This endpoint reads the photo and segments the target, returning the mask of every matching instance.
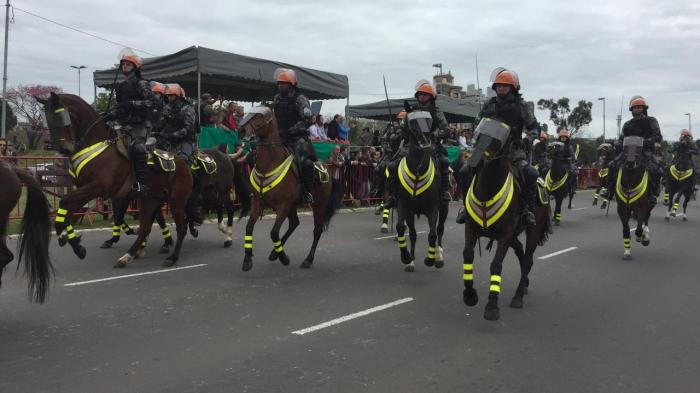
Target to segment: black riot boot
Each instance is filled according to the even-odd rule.
[[[302,198],[305,203],[313,204],[314,200],[312,193],[314,180],[314,166],[312,161],[308,159],[304,159],[301,166],[302,168],[301,180],[302,190]]]
[[[146,152],[139,149],[133,148],[131,154],[131,160],[133,167],[136,180],[132,188],[133,191],[140,195],[143,195],[147,193],[148,189],[145,183],[146,174],[148,169],[147,166],[147,159]]]
[[[440,183],[442,194],[442,201],[450,203],[452,197],[450,193],[449,169],[448,165],[441,169],[441,176]]]
[[[462,190],[462,203],[458,212],[456,220],[456,224],[465,224],[467,216],[467,212],[465,206],[465,201],[469,186],[470,186],[471,176],[472,171],[469,165],[465,164],[459,171],[457,176],[459,184],[458,189]]]
[[[189,196],[187,201],[186,208],[186,212],[187,218],[190,223],[198,225],[202,225],[203,221],[203,216],[201,213],[201,205],[202,205],[200,185],[201,182],[197,176],[193,173],[193,186],[192,191]]]
[[[533,212],[535,207],[537,182],[538,172],[532,167],[525,167],[523,171],[524,183],[525,183],[524,194],[525,208],[522,214],[522,224],[526,226],[536,226],[536,220]]]

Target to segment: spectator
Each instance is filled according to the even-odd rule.
[[[324,121],[323,116],[319,114],[319,115],[315,116],[314,122],[309,128],[310,138],[323,141],[328,140],[327,136],[324,129],[323,122]]]
[[[374,130],[373,133],[372,142],[372,146],[378,147],[381,146],[381,139],[380,130]]]
[[[350,127],[344,123],[344,118],[340,115],[338,126],[338,133],[339,135],[338,139],[344,141],[348,140],[349,133],[351,129],[351,127]]]
[[[226,112],[226,118],[224,123],[228,129],[233,130],[238,130],[238,125],[237,127],[238,122],[236,119],[236,114],[237,106],[235,102],[229,102]]]
[[[328,125],[327,134],[326,134],[329,139],[334,140],[339,140],[340,124],[341,120],[342,122],[342,118],[339,114],[335,114],[334,118]]]
[[[327,162],[329,165],[331,171],[331,175],[333,179],[340,181],[342,178],[343,170],[344,172],[345,159],[342,153],[340,146],[335,146],[328,159]]]
[[[230,130],[230,129],[227,124],[227,112],[225,109],[221,108],[215,112],[215,127],[218,128],[226,130]]]
[[[200,104],[200,123],[202,127],[213,127],[215,123],[215,112],[213,108],[213,104],[215,100],[212,95],[208,93],[204,93],[201,97]]]
[[[372,146],[373,144],[373,135],[369,128],[365,127],[362,132],[359,136],[357,140],[357,143],[362,146]]]
[[[243,106],[236,106],[235,110],[235,114],[234,119],[235,117],[236,124],[241,124],[244,116],[244,110]]]
[[[9,150],[8,149],[8,141],[4,138],[0,138],[0,157],[4,157],[9,156],[11,155]]]
[[[462,131],[460,134],[458,139],[459,145],[461,148],[466,149],[467,145],[466,131]]]

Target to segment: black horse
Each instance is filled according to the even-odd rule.
[[[429,112],[423,111],[415,111],[407,114],[408,131],[408,153],[399,163],[397,170],[397,178],[399,182],[396,212],[397,216],[397,239],[401,254],[401,260],[406,266],[405,271],[410,272],[414,271],[415,246],[416,240],[415,218],[423,214],[428,220],[429,228],[428,243],[428,254],[424,261],[426,266],[440,268],[444,266],[442,243],[442,238],[444,231],[444,225],[448,212],[449,202],[442,200],[440,188],[440,173],[437,169],[438,165],[433,157],[433,150],[429,135],[432,124],[432,118]],[[411,247],[409,253],[406,242],[405,232],[408,225]]]
[[[688,203],[693,194],[695,175],[690,160],[690,142],[686,140],[682,140],[678,145],[678,152],[674,159],[673,163],[665,170],[665,195],[668,195],[668,209],[665,218],[667,221],[672,217],[681,216],[683,221],[687,221],[687,217],[686,212]],[[677,213],[681,196],[684,196],[683,209],[683,213]]]
[[[560,158],[561,156],[560,152],[566,147],[562,142],[557,141],[550,143],[547,147],[548,153],[551,158],[551,167],[545,177],[545,187],[555,201],[554,220],[554,226],[560,225],[562,203],[567,194],[569,198],[568,209],[572,208],[572,201],[575,189],[571,181],[572,174],[571,174],[568,166],[568,162]]]

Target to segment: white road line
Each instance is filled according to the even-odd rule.
[[[338,318],[307,328],[291,332],[293,334],[298,335],[302,335],[339,324],[354,319],[361,317],[396,306],[415,300],[409,297],[398,300],[355,313]]]
[[[392,238],[396,237],[396,234],[393,235],[380,237],[374,238],[374,240],[380,240]],[[422,231],[418,231],[415,233],[420,234],[428,232],[424,230]],[[406,237],[408,237],[408,234],[406,234]]]
[[[579,208],[575,208],[571,210],[573,211],[577,211],[581,210],[588,209],[588,207],[581,207]]]
[[[556,252],[539,257],[537,258],[541,260],[546,259],[562,254],[575,250],[579,247],[570,247]]]
[[[101,282],[133,277],[148,275],[170,272],[180,270],[195,268],[200,267],[207,266],[207,264],[198,264],[196,265],[192,265],[174,268],[165,269],[132,274],[111,277],[92,280],[77,282],[70,283],[64,284],[64,287],[77,286]]]

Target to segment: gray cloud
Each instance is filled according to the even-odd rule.
[[[456,82],[465,86],[476,81],[474,54],[479,54],[479,74],[483,88],[491,69],[501,65],[518,71],[527,100],[563,96],[594,101],[592,135],[602,131],[602,110],[596,97],[607,97],[607,130],[614,130],[621,98],[641,93],[651,102],[650,112],[659,119],[666,137],[675,139],[679,129],[687,126],[686,112],[697,112],[700,119],[700,98],[695,94],[700,84],[693,72],[698,66],[700,4],[686,0],[670,3],[646,1],[591,1],[583,3],[544,1],[525,2],[457,1],[362,1],[348,2],[312,0],[303,2],[275,1],[235,2],[211,1],[203,5],[184,1],[121,2],[67,0],[60,2],[37,0],[26,4],[17,2],[17,6],[58,21],[155,54],[167,54],[194,44],[346,74],[350,81],[351,103],[358,104],[383,99],[382,74],[386,75],[391,97],[409,96],[416,80],[432,76],[434,63],[439,62],[456,76]],[[69,65],[82,64],[88,67],[82,78],[83,97],[92,99],[91,71],[114,65],[120,47],[91,38],[16,11],[10,34],[9,86],[34,83],[59,85],[68,91],[77,91],[77,74]],[[342,112],[344,100],[324,102],[324,112]],[[546,113],[537,113],[541,122],[547,119]],[[623,119],[629,116],[623,107]]]

